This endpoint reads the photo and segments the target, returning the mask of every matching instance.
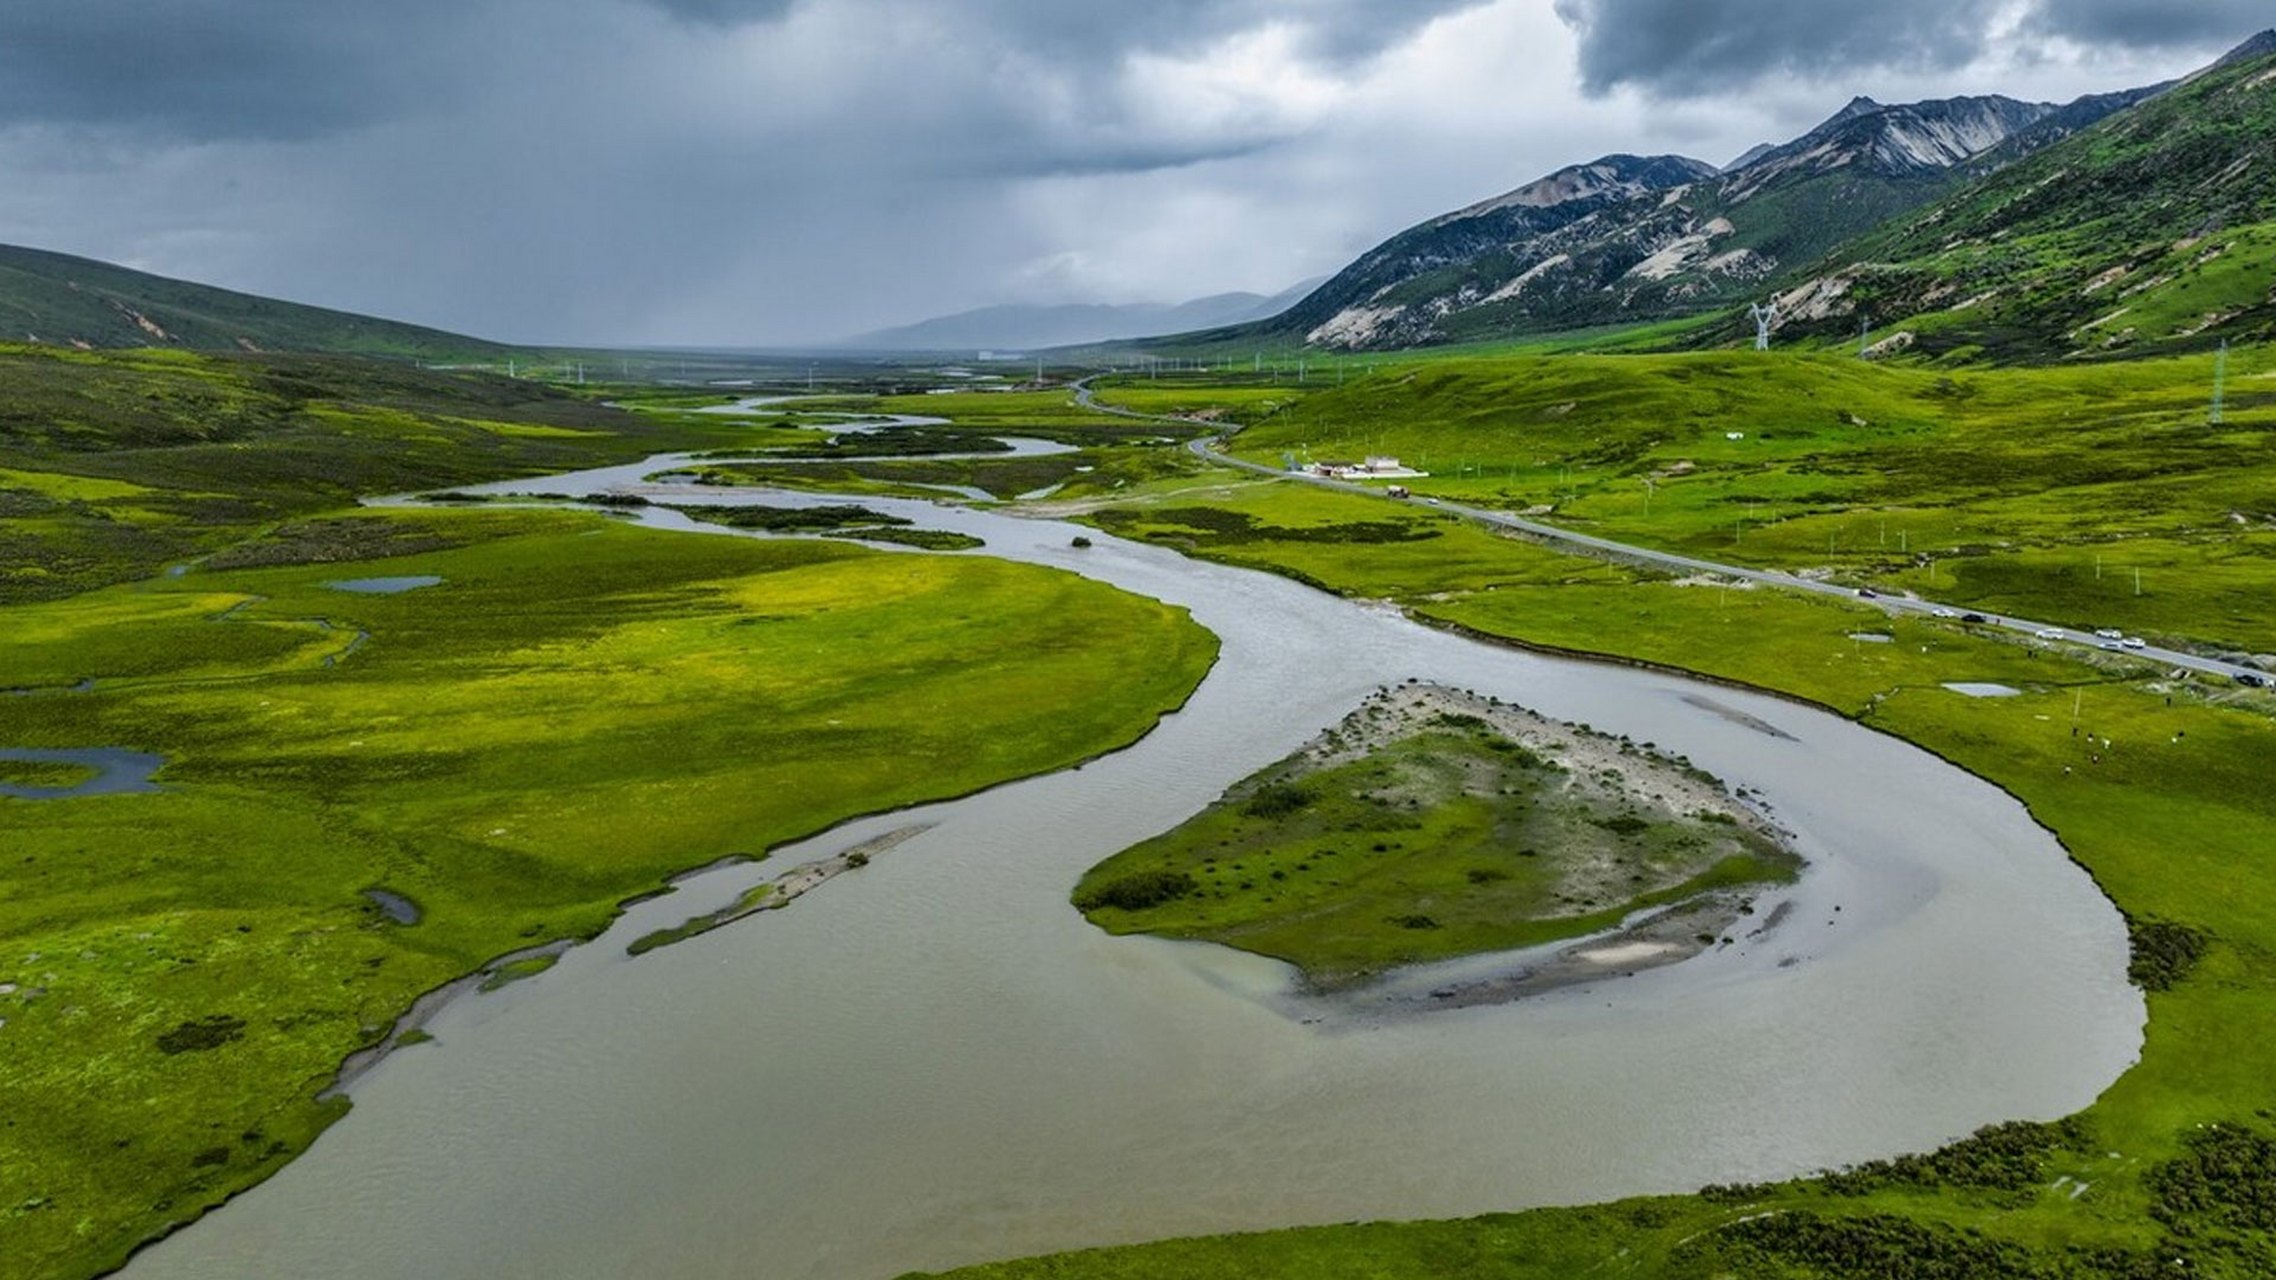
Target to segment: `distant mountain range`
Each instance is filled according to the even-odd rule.
[[[2018,356],[2119,349],[2136,343],[2266,335],[2267,283],[2276,238],[2276,30],[2256,36],[2191,78],[2055,104],[1986,95],[1889,106],[1860,96],[1798,139],[1753,147],[1722,169],[1688,157],[1613,155],[1576,165],[1396,234],[1272,319],[1155,340],[1161,346],[1302,344],[1340,350],[1392,349],[1737,313],[1743,303],[1779,298],[1787,332],[1825,337],[1875,326],[1894,350],[1949,351],[1966,345]],[[1704,333],[1718,343],[1752,332],[1729,319]],[[2115,285],[2126,301],[2123,315],[2095,303]]]
[[[1752,149],[1726,170],[1681,156],[1611,156],[1561,170],[1526,186],[1403,232],[1365,255],[1261,331],[1329,348],[1373,349],[1656,320],[1727,307],[1900,214],[1938,198],[1984,164],[1996,167],[2005,148],[2026,155],[2159,91],[2152,87],[2058,106],[1989,95],[1890,106],[1860,97],[1796,140]]]
[[[1244,324],[1274,317],[1323,283],[1315,278],[1273,296],[1234,291],[1175,304],[1131,304],[1005,305],[986,307],[858,335],[834,344],[847,349],[904,352],[969,352],[987,349],[1016,350],[1070,346],[1135,339],[1149,335]]]
[[[0,245],[0,339],[92,348],[171,347],[207,351],[284,351],[347,354],[431,361],[494,357],[511,349],[506,346],[435,329],[276,300],[158,276],[94,260],[35,249]]]

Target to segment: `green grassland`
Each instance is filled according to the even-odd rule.
[[[1442,710],[1385,697],[1370,701],[1318,743],[1251,776],[1186,824],[1098,863],[1073,893],[1076,906],[1110,934],[1147,933],[1211,941],[1289,961],[1318,989],[1344,985],[1402,965],[1523,947],[1602,931],[1639,909],[1688,900],[1704,892],[1788,880],[1796,861],[1728,808],[1680,810],[1645,793],[1647,776],[1668,784],[1679,768],[1573,726],[1556,726],[1538,751],[1491,722],[1500,709]],[[1575,739],[1592,741],[1617,769],[1582,768],[1563,752]]]
[[[2206,423],[2214,363],[2206,356],[2055,369],[1949,370],[1780,353],[1449,360],[1388,369],[1340,388],[1317,391],[1235,436],[1235,451],[1255,461],[1352,459],[1387,452],[1432,475],[1409,483],[1417,492],[1505,510],[1533,510],[1574,529],[1731,563],[1827,571],[1841,581],[1869,583],[2081,626],[2119,625],[2177,643],[2264,653],[2276,645],[2276,365],[2259,349],[2234,353],[2223,425]]]
[[[502,357],[509,349],[500,344],[419,326],[250,295],[152,275],[92,259],[0,244],[0,338],[58,344],[84,343],[101,348],[138,348],[159,345],[220,352],[269,351],[325,352],[400,359],[455,360]]]
[[[835,542],[692,538],[632,528],[598,515],[469,504],[445,512],[353,511],[355,498],[625,461],[668,450],[811,448],[831,433],[827,420],[787,414],[747,420],[688,412],[694,401],[627,411],[533,383],[329,359],[0,348],[0,690],[0,746],[128,746],[166,757],[156,793],[0,803],[0,1228],[11,1277],[82,1277],[280,1167],[346,1105],[317,1099],[347,1053],[376,1040],[416,994],[546,939],[586,936],[671,872],[796,838],[853,814],[949,795],[1067,764],[1133,739],[1184,697],[1214,656],[1213,640],[1178,612],[1072,578],[991,561],[882,553]],[[66,765],[8,763],[0,776],[15,786],[69,787],[87,776]],[[444,580],[400,595],[346,594],[327,582],[403,574]],[[364,893],[382,888],[419,905],[417,924],[398,923]],[[939,533],[877,522],[866,533],[934,545]],[[541,971],[540,956],[504,971],[507,981]]]
[[[1458,1221],[1342,1226],[1182,1241],[974,1267],[955,1274],[975,1280],[1157,1276],[1398,1280],[1607,1276],[2072,1280],[2160,1275],[2266,1276],[2276,1263],[2276,1043],[2258,1033],[2276,1014],[2276,797],[2264,783],[2276,742],[2267,695],[2176,680],[2137,664],[1992,639],[1943,622],[1890,619],[1865,603],[1678,583],[1618,565],[1575,559],[1405,505],[1270,482],[1229,487],[1205,505],[1189,494],[1099,514],[1101,525],[1232,563],[1273,569],[1345,594],[1395,600],[1420,617],[1512,640],[1696,670],[1817,702],[1949,758],[2017,795],[2100,883],[2133,923],[2136,979],[2147,989],[2150,1017],[2143,1057],[2088,1110],[2062,1125],[2003,1125],[1933,1155],[1878,1162],[1833,1177]],[[2023,690],[2019,697],[1972,701],[1940,687],[1959,680],[1994,680]],[[1851,633],[1894,633],[1894,643],[1859,644]]]
[[[255,554],[263,567],[210,569],[7,610],[0,668],[42,685],[94,680],[93,691],[0,699],[0,743],[23,747],[131,746],[166,756],[159,794],[0,803],[0,980],[17,988],[0,999],[0,1223],[14,1276],[81,1276],[277,1168],[338,1112],[314,1098],[348,1052],[371,1041],[418,993],[536,940],[589,935],[671,872],[791,840],[846,818],[1064,766],[1137,737],[1186,695],[1213,657],[1214,641],[1177,611],[1072,577],[989,560],[876,553],[834,543],[681,537],[576,513],[478,510],[337,517],[376,530],[322,543],[432,548],[343,564]],[[344,576],[440,575],[443,584],[397,595],[351,595],[323,585]],[[394,924],[360,895],[381,886],[421,905],[418,925]]]
[[[714,462],[694,470],[707,483],[930,499],[941,499],[945,487],[979,490],[1000,501],[1051,490],[1054,496],[1075,497],[1110,493],[1127,487],[1198,474],[1201,466],[1186,450],[1172,445],[1156,444],[1087,449],[1069,453],[1004,458],[896,459],[882,461],[789,463]]]
[[[151,574],[239,541],[249,528],[350,504],[358,495],[453,485],[633,459],[665,449],[739,444],[745,435],[732,421],[654,422],[525,382],[323,357],[213,356],[160,350],[92,353],[0,345],[0,604],[59,597]]]

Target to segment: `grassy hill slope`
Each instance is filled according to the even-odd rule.
[[[506,346],[439,330],[256,296],[150,274],[90,259],[23,247],[0,245],[0,339],[97,348],[162,346],[208,351],[280,351],[321,352],[422,360],[444,360],[503,354]]]
[[[1793,332],[1854,335],[1862,317],[1889,334],[1890,349],[2017,359],[2207,348],[2222,339],[2266,341],[2276,330],[2276,53],[2232,60],[1893,222],[1840,252],[1784,296]]]

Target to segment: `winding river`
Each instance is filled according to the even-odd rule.
[[[1271,576],[1215,566],[1066,524],[865,496],[863,503],[987,539],[987,554],[1065,569],[1183,606],[1223,639],[1222,659],[1186,707],[1138,745],[1084,767],[845,827],[644,904],[542,977],[449,1005],[429,1026],[440,1042],[400,1052],[354,1084],[355,1111],[272,1181],[136,1259],[134,1280],[291,1275],[486,1280],[631,1276],[854,1280],[1077,1246],[1351,1219],[1458,1215],[1781,1176],[1937,1144],[1996,1119],[2057,1117],[2085,1105],[2135,1058],[2144,1021],[2117,912],[2006,794],[1900,741],[1792,703],[1656,673],[1542,657],[1453,637]],[[1293,749],[1381,685],[1413,677],[1443,682],[1659,744],[1760,795],[1812,862],[1776,928],[1679,965],[1502,1005],[1414,1015],[1294,1004],[1281,965],[1202,945],[1103,936],[1066,905],[1072,883],[1096,860],[1186,819],[1233,781]],[[631,960],[628,940],[730,901],[747,884],[917,822],[930,829],[785,910]],[[666,459],[492,488],[578,495],[618,485],[660,501],[809,503],[829,497],[642,484]],[[654,506],[639,519],[689,529],[686,516]]]

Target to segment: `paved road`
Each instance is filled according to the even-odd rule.
[[[1783,572],[1730,565],[1596,537],[1506,513],[1460,505],[1433,498],[1419,498],[1412,501],[1490,526],[1518,531],[1542,541],[1685,573],[1703,573],[1860,602],[1859,590]],[[1868,597],[1873,605],[1891,614],[1958,618],[1968,613],[1982,618],[1981,626],[2005,630],[2043,640],[2118,651],[2166,666],[2230,678],[2241,674],[2267,678],[2257,669],[2154,646],[2120,647],[2117,642],[2069,627],[1956,607],[1914,597],[1886,595]],[[1212,462],[1268,476],[1298,479],[1330,489],[1384,499],[1382,489],[1267,466],[1232,457],[1222,451],[1222,436],[1192,440],[1187,446],[1196,456]],[[1187,425],[1216,426],[1203,420],[1150,415],[1097,402],[1085,378],[1073,385],[1079,407],[1119,416]]]

